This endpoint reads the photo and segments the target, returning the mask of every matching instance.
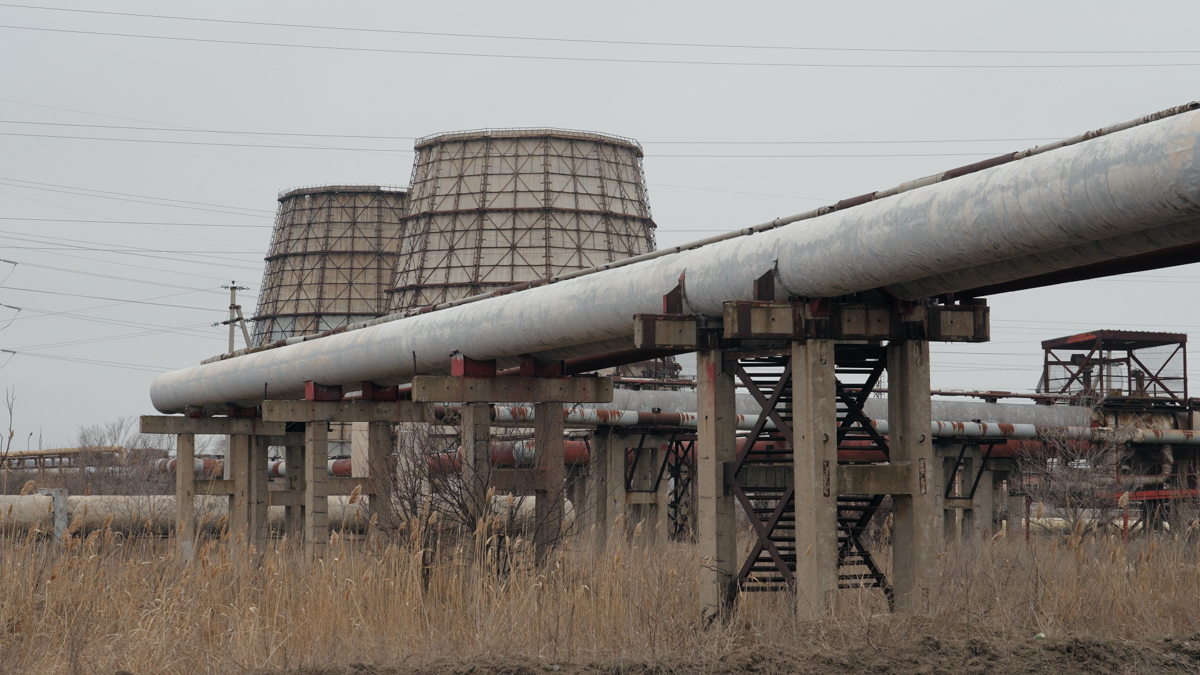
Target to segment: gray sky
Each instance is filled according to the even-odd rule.
[[[247,308],[257,296],[278,191],[327,183],[408,184],[413,136],[480,127],[548,126],[609,132],[641,140],[660,247],[792,213],[1199,98],[1200,48],[1195,38],[1200,3],[813,3],[556,3],[74,2],[64,0],[53,7],[229,20],[457,34],[461,36],[348,31],[61,12],[0,5],[0,259],[0,288],[0,318],[0,348],[21,352],[0,355],[0,386],[16,388],[16,446],[74,443],[77,426],[152,411],[147,392],[156,371],[191,365],[224,349],[226,334],[209,324],[224,318],[229,280],[250,286]],[[1189,332],[1200,328],[1194,297],[1200,270],[1193,266],[993,297],[993,343],[935,347],[934,387],[1032,389],[1038,377],[1041,339],[1102,327]],[[204,133],[61,125],[94,125],[236,132]]]

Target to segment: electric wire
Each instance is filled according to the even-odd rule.
[[[373,140],[415,140],[421,136],[404,136],[304,133],[265,131],[225,130],[179,127],[156,127],[121,125],[107,125],[19,120],[0,120],[0,124],[11,124],[142,131],[260,136],[308,137],[321,138],[347,138]],[[945,144],[956,143],[1041,142],[1049,139],[1039,138],[946,139],[884,140],[759,140],[745,141],[713,140],[699,141],[638,141],[643,145],[808,145]]]
[[[597,39],[444,32],[270,22],[152,14],[71,8],[34,6],[0,2],[0,7],[56,12],[63,12],[193,22],[347,32],[522,41],[611,45],[726,49],[886,53],[1042,55],[1151,55],[1200,53],[1200,50],[1011,50],[977,49],[884,48],[828,47],[785,45],[755,45],[731,43],[702,43]]]
[[[3,291],[11,291],[80,298],[96,300],[115,301],[127,304],[135,304],[180,309],[204,311],[227,311],[228,307],[201,307],[152,302],[143,300],[136,300],[79,294],[57,291],[52,291],[41,289],[33,289],[7,286],[0,288]]]
[[[599,63],[743,67],[762,67],[820,69],[942,69],[959,70],[982,69],[1090,69],[1113,68],[1166,68],[1199,66],[1200,62],[1156,63],[1072,64],[966,64],[962,63],[942,64],[903,64],[895,63],[873,64],[835,63],[763,62],[570,56],[558,55],[530,55],[434,50],[396,49],[350,46],[324,45],[159,35],[2,24],[0,29],[48,33],[113,37],[208,44],[253,46],[346,52],[439,56],[516,60]]]
[[[0,259],[0,262],[7,262],[14,266],[14,272],[17,265],[28,267],[81,275],[152,285],[158,287],[173,288],[192,291],[200,293],[208,293],[222,295],[220,291],[212,289],[203,289],[166,283],[158,280],[139,279],[79,270],[38,264],[34,263],[15,261]],[[0,281],[0,289],[3,289],[4,281]]]

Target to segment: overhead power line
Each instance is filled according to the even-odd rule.
[[[138,202],[162,206],[171,206],[179,208],[214,207],[231,211],[240,211],[249,213],[231,213],[235,215],[274,214],[274,210],[263,209],[190,201],[111,191],[57,184],[24,180],[0,176],[0,182],[7,182],[13,187],[23,187],[54,192],[58,192],[62,190],[71,190],[77,193],[97,193],[93,195],[86,195],[101,198],[117,199],[121,201],[154,200]]]
[[[201,293],[224,295],[221,291],[210,289],[202,289],[166,283],[159,280],[149,280],[132,278],[93,272],[89,272],[75,269],[57,267],[25,262],[4,260],[0,258],[0,262],[6,262],[15,266],[35,268],[80,275],[152,285],[163,288],[176,288]],[[5,287],[0,286],[0,291]]]
[[[201,146],[261,148],[298,150],[367,151],[376,150],[363,148],[271,145],[267,144],[228,143],[204,141],[181,141],[161,139],[141,139],[22,133],[13,132],[0,132],[0,136],[7,136],[117,142],[163,144],[173,144]],[[913,153],[828,154],[649,154],[648,158],[715,158],[719,159],[740,158],[851,158],[912,157],[984,156],[995,152],[986,150],[973,152]],[[175,206],[170,204],[160,204],[164,206]],[[126,199],[121,201],[138,201]]]
[[[0,291],[13,291],[60,296],[109,301],[115,301],[127,304],[135,304],[180,309],[221,312],[228,309],[220,306],[202,307],[179,305],[141,300],[134,300],[52,291],[41,289],[34,289],[5,286],[0,287]]]
[[[442,56],[515,60],[670,65],[803,68],[808,69],[945,69],[960,70],[983,69],[1073,69],[1198,67],[1200,62],[1085,64],[967,64],[963,63],[919,64],[886,63],[882,64],[766,62],[599,57],[562,56],[558,55],[528,55],[405,49],[397,49],[222,39],[128,33],[10,25],[0,25],[0,29],[40,32],[210,44],[254,46],[347,52]]]
[[[32,222],[45,222],[91,224],[124,225],[144,225],[182,227],[245,228],[266,229],[273,229],[273,225],[226,224],[212,223],[185,223],[154,221],[133,221],[111,220],[78,219],[43,218],[19,217],[15,216],[0,216],[0,220],[10,220]]]
[[[153,366],[87,359],[57,355],[51,355],[22,351],[17,351],[6,349],[0,349],[1,352],[17,355],[49,359],[82,364],[93,365],[97,365],[158,373],[170,370],[170,367]]]
[[[442,32],[270,22],[180,16],[55,7],[43,7],[18,4],[0,3],[0,7],[4,7],[57,12],[64,12],[192,22],[346,32],[519,41],[607,45],[758,50],[779,50],[813,52],[952,54],[1058,55],[1151,55],[1200,53],[1200,50],[1031,50],[892,48],[830,47],[783,45],[755,45],[731,43],[706,43],[573,38]]]
[[[281,132],[269,131],[232,130],[124,125],[109,125],[18,120],[0,120],[0,124],[6,124],[141,131],[235,135],[328,138],[346,138],[376,140],[416,140],[417,136],[402,136]],[[1048,138],[988,138],[984,139],[845,140],[759,140],[737,141],[726,140],[668,141],[638,141],[643,145],[863,145],[934,144],[1012,142],[1042,142]],[[315,146],[318,149],[341,149]]]

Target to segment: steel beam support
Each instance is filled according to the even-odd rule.
[[[551,548],[562,540],[565,508],[564,422],[563,403],[535,402],[534,438],[535,442],[535,466],[539,478],[535,483],[535,530],[534,534],[535,560],[539,566],[547,560]]]
[[[460,430],[462,451],[461,462],[463,497],[469,509],[468,523],[474,528],[477,520],[488,515],[487,494],[490,482],[491,467],[489,457],[491,439],[490,406],[486,403],[463,403],[460,409]]]
[[[697,412],[698,418],[697,439],[698,543],[701,566],[698,590],[702,614],[707,621],[721,616],[729,608],[736,590],[734,582],[737,563],[735,499],[725,488],[725,466],[736,460],[736,412],[734,374],[724,371],[722,351],[713,349],[697,351]]]
[[[931,429],[931,410],[929,346],[927,341],[909,340],[889,343],[888,349],[889,421],[891,427],[889,437],[892,464],[906,463],[915,467],[915,484],[909,485],[908,494],[894,494],[893,565],[893,582],[896,611],[927,616],[932,610],[930,599],[937,577],[937,556],[941,549],[938,522],[941,516],[941,495],[938,484],[931,479],[935,474]]]
[[[322,556],[326,547],[328,535],[327,494],[327,484],[328,424],[324,422],[315,422],[306,424],[306,439],[304,469],[305,473],[304,538],[306,556],[310,559]]]
[[[833,602],[838,585],[838,485],[836,380],[834,345],[832,340],[810,340],[806,342],[794,342],[792,348],[792,369],[794,461],[797,612],[800,620],[817,620],[828,617],[834,609]]]
[[[191,562],[195,538],[195,474],[194,470],[195,436],[191,434],[178,434],[176,438],[177,451],[176,490],[176,535],[177,553],[184,562]]]

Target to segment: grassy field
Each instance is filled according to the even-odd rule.
[[[107,531],[73,532],[63,545],[29,533],[0,534],[0,671],[15,673],[216,673],[257,671],[370,672],[529,672],[740,672],[861,672],[879,661],[891,672],[921,672],[924,667],[998,673],[1039,663],[1061,672],[1135,672],[1148,668],[1197,672],[1200,660],[1200,543],[1170,534],[1129,540],[1103,535],[990,542],[963,546],[943,555],[934,616],[926,620],[887,615],[879,591],[848,591],[840,595],[836,618],[816,624],[796,622],[790,594],[747,594],[723,623],[701,624],[694,590],[700,562],[692,545],[624,542],[601,551],[568,543],[548,567],[532,567],[528,547],[519,539],[478,538],[467,548],[430,543],[429,528],[414,528],[398,535],[335,539],[321,560],[307,561],[293,541],[277,540],[269,551],[250,551],[235,534],[204,541],[191,565],[175,559],[171,540]]]

